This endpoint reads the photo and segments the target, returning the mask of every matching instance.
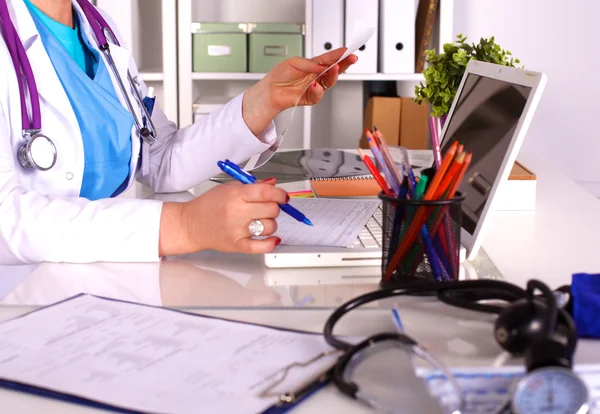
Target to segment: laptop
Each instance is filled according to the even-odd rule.
[[[546,84],[546,76],[542,73],[471,60],[466,68],[440,137],[442,155],[456,139],[473,151],[473,159],[458,190],[467,195],[462,210],[461,247],[461,261],[474,259],[480,249],[485,233],[487,218],[494,208],[494,201],[499,185],[507,180]],[[279,246],[265,257],[265,266],[273,268],[332,267],[355,266],[380,266],[382,258],[382,213],[379,208],[359,235],[351,248],[312,246]]]

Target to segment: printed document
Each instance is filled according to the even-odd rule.
[[[291,363],[308,361],[330,348],[321,335],[293,332],[188,314],[167,309],[111,300],[87,295],[82,295],[0,324],[0,378],[75,396],[121,408],[148,413],[220,413],[252,414],[262,412],[278,401],[277,396],[265,398],[258,395],[273,383],[272,376]],[[282,393],[295,390],[297,386],[318,375],[332,365],[337,354],[331,354],[305,367],[290,370],[284,382],[274,389]]]
[[[314,226],[309,226],[296,220],[282,211],[276,220],[279,227],[275,234],[282,239],[281,245],[299,245],[345,247],[353,246],[355,240],[381,203],[379,199],[342,199],[309,198],[305,199],[291,199],[289,203],[310,219]]]

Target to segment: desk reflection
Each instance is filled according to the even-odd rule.
[[[28,269],[29,274],[23,274],[20,282],[10,290],[4,289],[5,294],[0,303],[6,305],[38,306],[51,304],[82,293],[156,306],[175,307],[270,307],[283,306],[281,297],[276,290],[265,285],[262,278],[245,274],[205,268],[193,262],[164,260],[158,263],[142,264],[117,264],[113,263],[77,264],[65,264],[43,263]],[[2,273],[24,269],[4,269]]]
[[[37,265],[0,267],[0,305],[15,305],[38,306],[51,304],[82,293],[157,306],[184,308],[335,308],[354,297],[378,289],[381,272],[379,267],[268,269],[261,255],[241,255],[204,252],[199,254],[169,258],[156,263],[135,263],[127,264],[115,263],[69,264],[44,263]],[[485,271],[490,267],[487,261],[464,264],[461,271],[467,280],[479,277],[493,278],[493,272]],[[368,307],[377,307],[378,303],[371,303]]]
[[[37,265],[0,267],[0,305],[42,306],[54,303],[82,293],[157,306],[184,308],[261,308],[306,307],[333,308],[354,297],[377,288],[379,268],[267,269],[260,256],[224,255],[217,253],[206,253],[201,255],[165,259],[157,263],[100,263],[86,264],[44,263]]]
[[[277,291],[264,283],[262,277],[253,275],[236,270],[214,268],[201,262],[182,260],[169,260],[161,262],[159,281],[162,303],[166,307],[283,307],[282,297]]]

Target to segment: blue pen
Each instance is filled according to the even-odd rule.
[[[252,184],[256,182],[256,177],[245,171],[234,163],[228,160],[224,161],[218,161],[218,165],[221,170],[233,178],[245,184]],[[295,219],[308,225],[313,227],[313,224],[306,216],[289,204],[279,204],[281,210],[285,212]]]
[[[154,89],[153,87],[149,87],[147,96],[143,98],[142,102],[146,109],[147,113],[151,116],[152,116],[156,98],[154,95]],[[144,113],[143,120],[144,127],[147,127],[147,120],[145,115]]]
[[[445,272],[442,266],[442,264],[435,250],[435,248],[425,225],[421,229],[421,234],[427,256],[428,256],[432,272],[437,282],[441,282],[444,280],[450,280],[445,276]]]

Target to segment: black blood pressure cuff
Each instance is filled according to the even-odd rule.
[[[577,273],[572,275],[572,283],[570,287],[571,301],[571,313],[577,328],[577,333],[579,338],[600,338],[600,274]]]

